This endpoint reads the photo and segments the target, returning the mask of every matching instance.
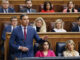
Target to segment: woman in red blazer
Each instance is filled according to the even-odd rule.
[[[40,11],[45,13],[48,12],[52,12],[50,13],[55,12],[52,7],[52,6],[51,2],[47,1],[48,2],[44,2],[43,9]]]

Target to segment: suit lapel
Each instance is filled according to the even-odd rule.
[[[4,9],[2,7],[2,11],[4,14]]]
[[[9,31],[12,32],[12,26],[10,26]]]
[[[22,28],[23,27],[19,26],[19,34],[21,35],[20,38],[21,36],[24,41],[24,37],[23,33]]]
[[[79,33],[79,27],[77,25],[77,29]]]

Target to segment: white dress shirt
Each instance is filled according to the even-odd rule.
[[[22,31],[24,36],[24,26],[21,25]],[[27,32],[27,25],[26,27],[26,34]],[[17,48],[20,49],[20,46]]]
[[[11,28],[11,33],[13,31],[14,27],[12,25]],[[15,29],[17,27],[16,25]]]
[[[23,34],[24,36],[24,26],[21,25]],[[26,34],[27,32],[27,25],[26,27]]]
[[[8,9],[3,9],[4,11],[4,13],[8,13]],[[6,11],[5,12],[5,10],[6,10]]]
[[[80,31],[80,26],[78,26],[79,28],[79,33]]]
[[[56,32],[68,32],[64,29],[58,29],[54,28],[53,30]]]

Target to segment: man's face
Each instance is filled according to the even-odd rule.
[[[10,2],[6,1],[2,3],[2,7],[5,9],[7,9],[9,7],[9,3]]]
[[[16,27],[18,23],[17,19],[15,17],[14,20],[13,18],[11,22],[12,26]]]
[[[32,2],[31,1],[27,1],[26,4],[27,8],[32,8]]]
[[[21,22],[22,25],[24,26],[28,26],[29,22],[29,17],[27,16],[23,16]]]

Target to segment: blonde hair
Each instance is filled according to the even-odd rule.
[[[61,22],[61,26],[62,24],[61,29],[65,28],[64,27],[64,21],[63,23],[62,19],[57,19],[55,22],[54,28],[57,28],[56,24],[59,22]]]
[[[73,40],[70,40],[66,41],[66,48],[68,51],[68,46],[67,48],[68,44],[72,44],[75,48],[75,44]]]
[[[36,26],[36,22],[40,20],[42,21],[42,25],[40,29],[40,32],[46,32],[47,31],[46,26],[46,24],[43,18],[41,17],[39,17],[35,19],[34,26]]]

